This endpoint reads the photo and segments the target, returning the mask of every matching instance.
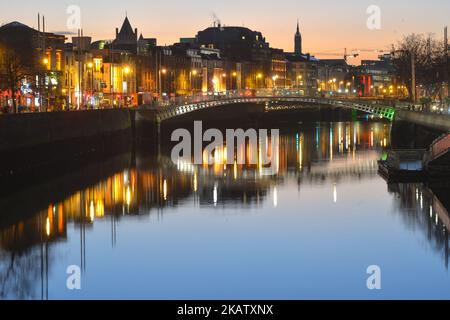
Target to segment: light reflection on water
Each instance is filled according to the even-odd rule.
[[[35,214],[2,228],[0,232],[0,298],[40,299],[117,298],[162,299],[228,299],[371,298],[450,297],[450,280],[447,273],[448,257],[448,218],[446,206],[430,189],[420,184],[397,184],[387,186],[377,173],[377,160],[384,147],[389,147],[389,125],[382,123],[325,123],[301,127],[294,133],[281,136],[278,154],[279,164],[276,176],[262,176],[254,166],[230,165],[197,166],[187,163],[174,164],[166,157],[137,159],[136,163],[109,177],[60,201],[48,201],[47,208],[36,208]],[[383,291],[375,293],[366,289],[366,268],[374,263],[380,265],[383,271]],[[66,289],[66,268],[74,263],[83,269],[82,290],[75,292]],[[411,276],[418,280],[415,287],[410,287]]]

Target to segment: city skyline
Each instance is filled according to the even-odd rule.
[[[146,37],[156,37],[160,45],[176,43],[182,37],[194,37],[198,31],[213,25],[215,15],[225,25],[245,26],[253,30],[261,31],[272,47],[280,48],[286,51],[293,51],[293,38],[298,18],[300,22],[300,30],[302,34],[304,51],[314,54],[320,58],[330,58],[329,53],[344,53],[344,49],[367,49],[388,50],[406,35],[412,33],[434,34],[438,40],[443,37],[443,29],[447,23],[444,8],[450,9],[450,4],[439,0],[430,1],[441,7],[438,13],[433,12],[433,6],[422,4],[418,1],[400,1],[396,3],[364,1],[358,2],[353,0],[338,4],[327,1],[319,3],[292,3],[287,0],[279,1],[275,11],[269,9],[270,3],[260,1],[256,7],[254,3],[240,3],[237,11],[236,1],[213,5],[197,0],[186,4],[179,1],[166,2],[162,4],[149,4],[140,0],[108,7],[105,1],[100,1],[94,4],[83,0],[73,3],[66,1],[55,3],[45,0],[38,4],[25,2],[29,10],[23,12],[17,8],[18,4],[11,4],[10,12],[3,12],[0,16],[0,24],[19,21],[37,29],[37,14],[40,13],[46,17],[47,32],[76,33],[66,28],[67,8],[71,5],[78,5],[81,9],[81,20],[85,35],[92,36],[94,40],[114,38],[115,27],[119,27],[126,14],[135,28]],[[369,15],[365,12],[370,5],[378,5],[381,10],[381,30],[369,30],[366,25]],[[374,59],[379,54],[363,52],[359,58],[348,62],[357,65],[361,59]],[[419,16],[427,16],[432,14],[433,18],[417,23],[415,19]],[[98,11],[104,16],[109,18],[98,24]],[[190,11],[188,19],[183,19],[183,13]],[[254,14],[248,15],[250,9]]]

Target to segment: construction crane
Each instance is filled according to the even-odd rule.
[[[374,53],[380,53],[380,54],[389,52],[387,50],[373,49],[355,49],[351,50],[351,53],[348,53],[347,48],[345,48],[343,53],[336,53],[324,52],[314,53],[315,56],[319,55],[324,56],[329,56],[334,57],[343,56],[345,61],[347,61],[349,57],[350,58],[356,58],[360,56],[361,52]]]

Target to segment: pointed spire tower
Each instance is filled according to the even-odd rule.
[[[116,36],[115,43],[118,44],[123,44],[127,45],[136,44],[136,43],[138,39],[138,34],[137,29],[133,29],[126,13],[126,16],[124,21],[120,30],[116,27]]]
[[[302,37],[300,31],[299,24],[299,20],[297,20],[297,28],[295,36],[295,49],[294,51],[295,55],[301,55],[302,53]]]

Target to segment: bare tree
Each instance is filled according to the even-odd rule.
[[[22,81],[28,74],[26,65],[21,61],[20,54],[14,49],[3,47],[0,51],[2,55],[2,64],[0,67],[0,71],[1,79],[0,83],[1,89],[11,92],[11,97],[13,104],[13,112],[17,113],[18,109],[18,105],[16,97],[17,92],[21,89]]]
[[[432,35],[427,36],[420,34],[412,34],[405,37],[394,50],[399,53],[394,57],[394,63],[398,80],[406,85],[411,97],[413,88],[411,87],[412,69],[412,55],[414,55],[414,61],[416,69],[416,76],[417,84],[423,87],[427,96],[432,97],[436,96],[442,92],[442,84],[447,77],[447,72],[444,46],[443,42],[435,40]]]

